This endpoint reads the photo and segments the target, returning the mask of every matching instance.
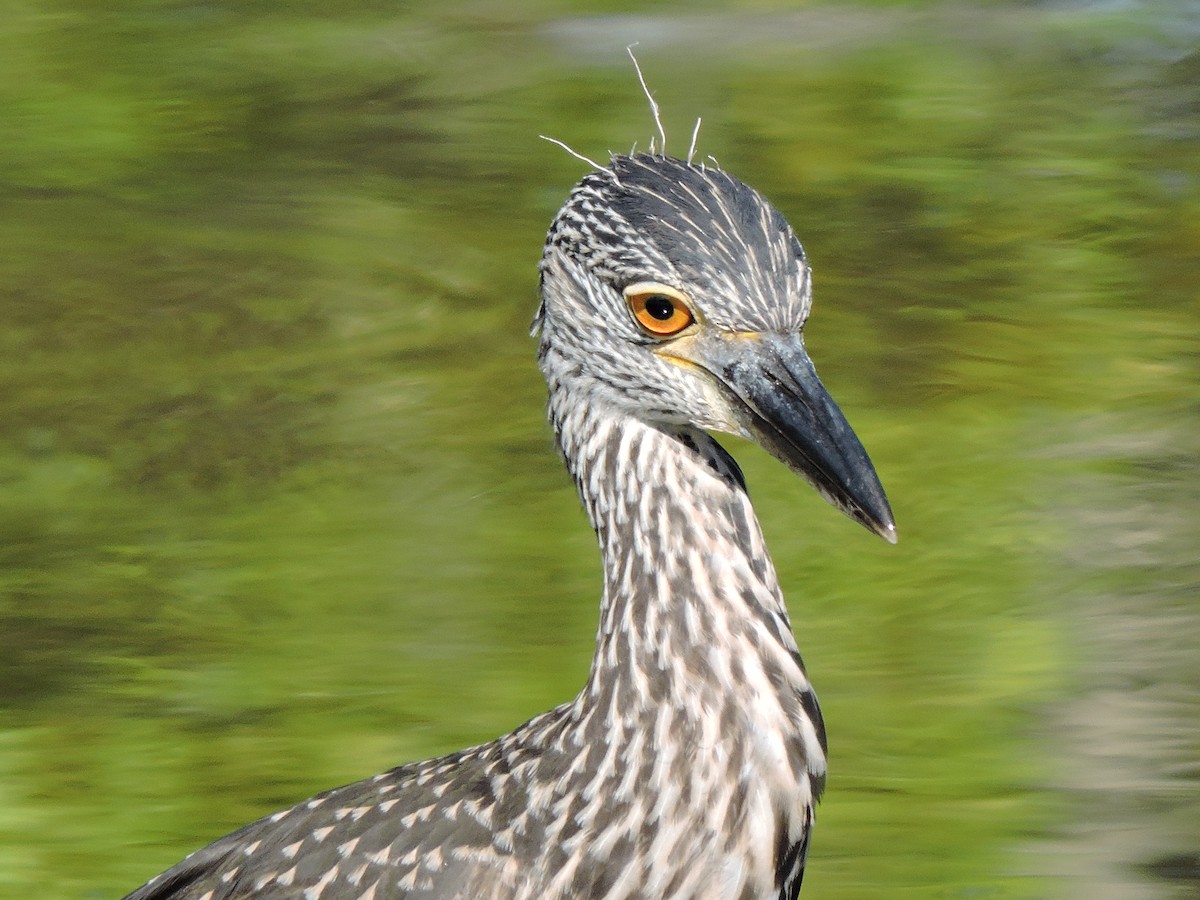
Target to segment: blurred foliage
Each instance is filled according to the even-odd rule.
[[[228,3],[36,2],[6,5],[0,44],[0,484],[0,897],[114,897],[219,833],[330,785],[492,736],[573,693],[588,666],[599,586],[595,544],[549,442],[528,328],[543,230],[582,166],[536,136],[549,133],[596,159],[649,137],[652,123],[623,51],[634,40],[677,153],[701,114],[700,152],[768,194],[793,222],[815,264],[817,305],[808,340],[822,372],[875,458],[898,514],[900,547],[872,543],[756,450],[737,443],[829,722],[833,763],[805,897],[1096,896],[1062,858],[1099,856],[1099,846],[1069,844],[1077,824],[1119,808],[1166,849],[1195,850],[1197,670],[1181,635],[1198,635],[1196,596],[1197,475],[1200,62],[1186,4],[988,5],[594,4],[586,15],[565,4]],[[1115,801],[1077,746],[1095,683],[1112,686],[1109,662],[1092,657],[1131,606],[1178,640],[1129,648],[1128,679],[1163,683],[1191,725],[1160,760],[1171,819],[1149,819],[1132,786]],[[1107,879],[1139,879],[1129,865]]]

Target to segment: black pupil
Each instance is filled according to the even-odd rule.
[[[645,310],[654,318],[661,321],[668,321],[674,314],[675,310],[674,305],[671,299],[662,295],[655,295],[648,298],[645,302]]]

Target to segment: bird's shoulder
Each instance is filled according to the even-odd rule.
[[[325,884],[324,897],[343,896],[333,887],[340,884],[350,896],[360,896],[378,882],[375,898],[431,896],[433,882],[457,877],[473,881],[499,869],[516,844],[535,837],[540,824],[528,816],[530,784],[551,757],[558,756],[552,741],[564,706],[533,719],[514,732],[491,742],[432,759],[406,764],[366,779],[322,792],[294,806],[265,817],[207,845],[128,896],[128,900],[222,900],[297,896],[304,889]],[[441,885],[436,896],[467,896],[459,891],[447,892]]]

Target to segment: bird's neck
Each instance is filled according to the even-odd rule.
[[[564,730],[563,745],[579,749],[562,780],[578,779],[585,791],[612,790],[604,805],[610,815],[631,822],[687,822],[694,842],[691,855],[669,842],[683,866],[695,865],[707,880],[742,872],[750,896],[778,896],[782,847],[785,859],[801,859],[814,803],[822,791],[826,768],[825,727],[793,637],[776,576],[736,464],[706,433],[692,429],[657,427],[567,391],[552,381],[550,413],[558,441],[600,542],[605,580],[597,644],[588,681],[574,702],[560,707],[556,722]],[[756,835],[750,868],[728,852],[749,834]]]
[[[652,425],[609,408],[560,395],[550,408],[557,438],[601,546],[605,578],[597,645],[588,685],[579,700],[586,703],[616,702],[627,714],[640,709],[653,716],[662,705],[722,704],[725,696],[761,678],[769,693],[791,694],[808,689],[773,566],[736,464],[707,433],[690,428]]]

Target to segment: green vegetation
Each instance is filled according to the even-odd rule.
[[[639,54],[678,154],[701,114],[700,151],[771,197],[795,225],[815,266],[816,302],[808,346],[873,457],[896,508],[901,545],[872,541],[759,451],[738,445],[829,723],[832,763],[806,898],[1089,896],[1064,856],[1090,860],[1099,845],[1068,844],[1079,823],[1137,823],[1163,848],[1194,852],[1200,700],[1195,693],[1197,496],[1200,63],[1179,4],[1123,8],[928,4],[676,6],[624,16],[619,2],[581,18],[566,4],[467,3],[448,15],[435,4],[126,2],[114,10],[74,0],[8,4],[0,47],[0,583],[0,897],[116,897],[205,840],[325,787],[495,735],[575,692],[589,663],[599,585],[595,544],[549,442],[528,328],[543,230],[583,167],[536,135],[553,134],[592,158],[647,142],[652,123],[622,48],[644,34]],[[1163,791],[1179,808],[1100,795],[1076,713],[1099,690],[1160,681],[1190,723],[1149,768],[1185,773]],[[1102,658],[1131,608],[1165,638],[1130,647],[1116,682]],[[1156,859],[1129,856],[1103,878],[1136,880]]]

